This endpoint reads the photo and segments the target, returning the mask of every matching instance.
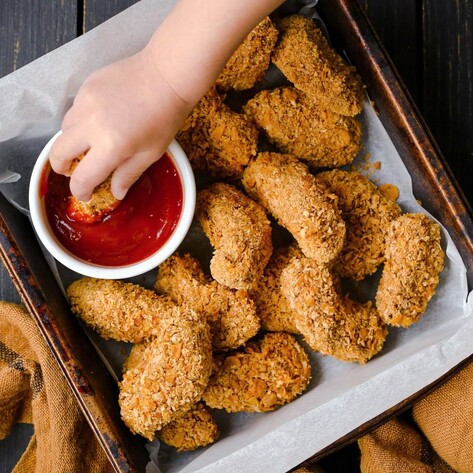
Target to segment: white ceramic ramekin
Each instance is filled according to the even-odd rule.
[[[61,132],[59,132],[49,141],[40,154],[36,162],[30,179],[29,196],[29,204],[32,224],[40,240],[53,257],[68,268],[80,274],[91,277],[110,279],[121,279],[140,275],[156,267],[168,258],[178,247],[187,234],[194,215],[196,198],[196,189],[194,175],[186,155],[177,142],[173,140],[167,150],[180,176],[183,192],[183,201],[181,213],[178,223],[172,234],[162,247],[153,254],[138,262],[122,266],[102,266],[80,259],[64,247],[58,240],[50,228],[45,209],[45,198],[40,195],[40,188],[44,169],[48,163],[49,153],[54,142]]]

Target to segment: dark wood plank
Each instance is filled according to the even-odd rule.
[[[27,1],[9,0],[1,0],[0,5],[0,77],[9,73],[76,37],[77,33],[77,0],[31,0]]]
[[[8,473],[12,471],[14,467],[21,457],[27,447],[33,432],[33,424],[18,424],[14,425],[10,434],[5,440],[0,441],[0,473]]]
[[[0,78],[76,37],[77,25],[77,0],[50,0],[46,2],[42,0],[21,1],[13,0],[1,0],[0,6]],[[3,266],[1,266],[0,275],[0,299],[15,302],[20,302],[19,296]]]
[[[77,0],[28,0],[0,0],[0,78],[76,37],[77,31]],[[34,428],[30,425],[16,425],[8,438],[0,442],[0,473],[9,473],[22,454],[28,443]],[[0,300],[20,303],[20,298],[4,266],[0,263]]]
[[[421,109],[422,91],[422,32],[421,28],[422,12],[422,0],[416,0],[402,1],[398,0],[359,0],[360,5],[365,9],[369,19],[400,74],[415,102]]]
[[[26,1],[8,0],[1,0],[0,5],[0,77],[9,73],[76,37],[77,27],[77,0],[50,0],[46,2],[39,0]],[[0,275],[0,299],[19,303],[19,297],[16,290],[11,283],[8,275],[2,268]]]
[[[139,0],[109,0],[105,1],[101,0],[84,0],[83,17],[83,21],[82,26],[83,32],[86,32],[110,18],[137,2]]]
[[[424,66],[423,115],[428,125],[469,201],[473,204],[473,187],[471,180],[473,173],[473,6],[473,0],[453,0],[446,2],[442,0],[423,0],[423,62]]]

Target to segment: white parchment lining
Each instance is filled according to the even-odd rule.
[[[309,391],[290,404],[274,412],[262,414],[217,415],[223,436],[216,444],[193,453],[177,455],[173,449],[164,446],[160,453],[161,472],[284,472],[364,423],[428,385],[473,353],[473,322],[471,297],[469,303],[465,267],[458,252],[448,234],[443,230],[442,238],[447,257],[439,288],[419,323],[408,329],[391,329],[383,352],[366,365],[348,364],[312,353],[313,377]],[[133,53],[142,48],[158,25],[174,5],[175,0],[143,0],[132,7],[83,36],[48,54],[0,80],[0,190],[21,210],[26,211],[28,180],[32,166],[42,147],[59,127],[63,116],[83,80],[95,69]],[[417,203],[412,193],[411,180],[397,152],[367,100],[361,118],[363,129],[363,149],[356,161],[357,168],[377,183],[393,183],[400,189],[400,204],[404,211],[425,212]],[[119,344],[98,347],[106,357],[123,356],[124,348]],[[366,166],[365,153],[370,155],[370,163],[380,161],[381,168],[375,171],[373,166]],[[78,275],[60,273],[64,285]],[[112,367],[118,361],[110,360]]]

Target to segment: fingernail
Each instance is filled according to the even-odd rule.
[[[127,192],[127,190],[119,189],[117,190],[112,190],[112,193],[115,198],[119,200],[123,200]]]

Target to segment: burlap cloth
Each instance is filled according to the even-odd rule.
[[[0,439],[6,438],[15,422],[34,423],[34,434],[25,452],[14,469],[13,473],[92,473],[113,472],[112,468],[80,410],[42,335],[29,314],[20,306],[0,301]]]
[[[410,412],[386,423],[371,433],[361,438],[358,442],[361,452],[361,461],[360,468],[362,473],[473,473],[473,362],[427,397],[415,404]],[[292,473],[321,473],[321,469],[314,464],[302,469],[296,470]],[[358,465],[354,465],[352,471],[358,471]],[[337,454],[344,455],[343,450]]]
[[[358,443],[361,450],[361,472],[366,473],[453,473],[473,473],[473,364],[469,364],[452,379],[415,405],[412,410],[412,423],[401,419],[392,420],[360,439]]]

